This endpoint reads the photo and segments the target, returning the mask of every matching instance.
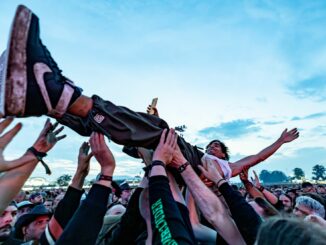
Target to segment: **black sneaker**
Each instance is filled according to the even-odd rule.
[[[5,116],[12,115],[20,117],[47,115],[58,117],[62,116],[70,105],[81,95],[81,91],[78,87],[74,86],[72,82],[62,75],[60,70],[47,49],[42,43],[39,34],[39,24],[38,17],[23,5],[19,5],[16,12],[12,25],[7,49],[1,57],[0,70],[0,115]]]

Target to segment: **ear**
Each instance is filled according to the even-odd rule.
[[[27,227],[22,227],[22,232],[25,237],[26,233]]]

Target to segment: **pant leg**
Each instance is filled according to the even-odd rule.
[[[82,118],[66,113],[62,118],[58,119],[60,123],[69,127],[78,133],[84,136],[89,136],[94,131],[101,132],[114,142],[121,145],[143,147],[154,150],[159,142],[162,131],[166,128],[169,128],[168,124],[162,119],[156,116],[147,114],[148,113],[135,112],[125,107],[118,106],[109,101],[104,100],[98,96],[92,96],[93,102],[93,107],[86,118]],[[193,146],[186,142],[183,138],[179,137],[178,144],[182,152],[188,161],[197,169],[196,167],[199,163],[203,153]]]

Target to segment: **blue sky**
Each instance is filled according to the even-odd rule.
[[[184,136],[190,143],[205,146],[211,139],[218,138],[225,142],[231,150],[231,162],[245,156],[256,153],[276,140],[284,129],[298,127],[301,135],[297,141],[285,145],[273,156],[255,168],[258,172],[263,169],[280,170],[290,174],[293,168],[300,167],[310,176],[312,165],[326,163],[326,71],[326,1],[228,1],[190,0],[140,1],[136,0],[116,1],[59,1],[35,1],[23,2],[40,17],[41,33],[42,38],[66,76],[82,87],[87,95],[97,94],[117,104],[126,106],[137,111],[144,111],[153,97],[159,97],[158,108],[161,116],[172,126],[185,124],[188,128]],[[64,173],[74,173],[79,145],[86,139],[67,129],[68,138],[58,144],[46,159],[52,167],[54,173],[52,179]],[[21,119],[25,126],[5,152],[7,158],[17,157],[32,143],[46,117]],[[5,50],[10,24],[18,1],[0,1],[0,48]],[[120,146],[110,143],[118,164],[116,174],[121,175],[133,175],[141,172],[141,163],[124,155]],[[92,162],[91,178],[99,171],[97,164]],[[45,176],[43,169],[39,166],[32,176]]]

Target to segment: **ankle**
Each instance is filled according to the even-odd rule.
[[[75,102],[68,108],[67,112],[73,115],[82,117],[86,117],[91,109],[92,109],[93,104],[93,100],[86,96],[82,95],[78,98],[77,98]]]

